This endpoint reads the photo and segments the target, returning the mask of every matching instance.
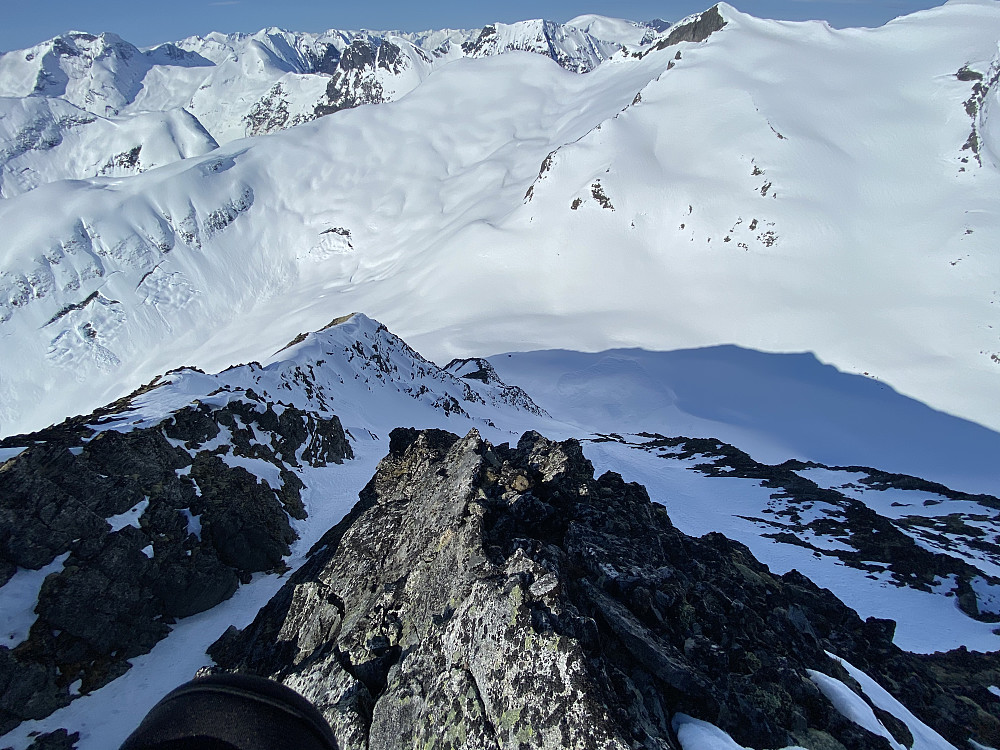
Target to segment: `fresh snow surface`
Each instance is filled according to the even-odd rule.
[[[61,570],[70,553],[65,553],[58,556],[50,563],[37,570],[19,569],[7,583],[0,587],[0,644],[11,649],[23,642],[28,636],[29,631],[36,618],[34,611],[43,581],[50,574]]]
[[[0,363],[0,434],[20,433],[116,398],[165,370],[188,363],[209,370],[268,356],[301,329],[316,329],[334,314],[365,309],[433,358],[552,347],[589,351],[625,346],[665,350],[729,343],[761,351],[808,352],[846,372],[862,373],[936,409],[997,428],[1000,341],[994,256],[1000,213],[991,197],[1000,191],[989,127],[981,128],[983,166],[962,149],[974,123],[964,110],[973,86],[955,75],[964,64],[987,75],[1000,37],[1000,6],[951,3],[871,30],[834,30],[822,24],[757,20],[723,5],[727,26],[700,44],[686,43],[639,57],[620,52],[585,75],[572,74],[540,55],[521,53],[448,62],[396,102],[349,110],[271,136],[246,140],[136,176],[49,184],[0,204],[5,243],[0,253],[0,331],[6,355]],[[992,96],[982,106],[987,121],[995,107]]]

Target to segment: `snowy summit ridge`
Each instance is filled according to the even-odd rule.
[[[786,462],[767,466],[721,440],[641,433],[594,434],[563,404],[554,418],[501,378],[493,361],[469,358],[437,368],[378,322],[358,313],[296,338],[268,359],[209,374],[188,368],[166,374],[115,405],[0,444],[0,519],[9,533],[0,544],[0,678],[0,728],[14,748],[63,738],[82,749],[116,746],[165,690],[205,666],[274,675],[317,701],[345,747],[371,746],[384,730],[380,716],[406,704],[406,675],[417,671],[433,683],[451,675],[424,703],[448,700],[454,680],[474,679],[495,696],[485,709],[466,704],[446,729],[474,734],[505,723],[480,716],[514,704],[545,735],[616,734],[624,720],[687,749],[732,735],[754,747],[794,742],[820,747],[829,734],[848,748],[871,748],[872,737],[920,737],[932,748],[1000,732],[989,691],[996,657],[962,650],[928,656],[911,653],[993,643],[1000,610],[1000,550],[981,539],[996,532],[998,499],[876,469]],[[532,698],[546,691],[511,688],[526,680],[563,685],[557,694],[583,700],[595,720],[556,721]],[[636,703],[619,707],[592,672],[599,644],[616,644],[603,661],[614,679],[657,687]],[[472,677],[441,667],[440,658],[464,652]],[[610,470],[595,478],[595,463],[644,478],[649,491]],[[883,712],[859,722],[857,707],[871,699]],[[509,736],[523,736],[526,724],[507,718]],[[587,438],[552,441],[532,429]],[[651,695],[661,721],[644,723]],[[421,649],[402,648],[418,633]]]

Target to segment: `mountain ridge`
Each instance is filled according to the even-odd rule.
[[[188,368],[166,374],[116,404],[29,435],[6,438],[0,445],[0,512],[10,533],[0,540],[0,685],[0,714],[8,743],[27,748],[31,731],[85,730],[83,749],[118,743],[132,727],[108,719],[111,702],[133,707],[127,715],[141,715],[159,696],[157,689],[211,664],[202,653],[230,625],[244,629],[294,569],[294,587],[316,572],[336,536],[374,506],[366,486],[393,486],[406,497],[424,497],[435,519],[451,501],[429,485],[444,480],[472,490],[490,474],[435,462],[453,445],[471,446],[475,457],[493,453],[512,463],[502,483],[522,499],[514,516],[534,529],[531,514],[568,493],[559,476],[593,482],[594,466],[615,468],[596,483],[618,493],[623,477],[641,479],[650,489],[629,489],[625,495],[653,499],[672,529],[740,549],[798,588],[815,578],[862,613],[881,652],[953,650],[947,655],[905,662],[946,691],[962,688],[988,714],[991,660],[965,647],[996,647],[1000,555],[992,539],[1000,498],[959,493],[939,484],[874,469],[799,462],[764,465],[734,446],[714,439],[594,432],[562,406],[547,414],[521,388],[503,382],[491,362],[468,358],[439,369],[367,315],[335,317],[322,331],[296,337],[264,363],[246,363],[213,375]],[[735,726],[690,698],[658,732],[668,739]],[[797,667],[793,693],[818,706],[841,689]],[[212,651],[216,664],[234,668],[248,644],[232,631]],[[813,710],[820,730],[866,738],[826,708]],[[389,469],[393,461],[427,462],[403,455],[419,445],[438,451],[426,471]],[[348,669],[377,699],[381,656],[393,651],[391,638],[387,651],[376,645],[370,674]],[[766,739],[735,733],[754,746],[803,730],[783,712]],[[103,610],[79,618],[80,602],[110,582]],[[870,675],[874,665],[841,644],[834,652]],[[845,681],[842,670],[824,657],[805,666]],[[327,717],[357,740],[342,705]],[[520,435],[535,448],[508,454],[502,443]],[[282,637],[305,644],[311,631],[286,626]],[[667,680],[692,680],[708,689],[690,665]],[[283,670],[283,646],[267,657],[270,670]],[[257,618],[263,623],[288,595],[281,593]],[[575,438],[558,444],[540,436],[536,430]],[[294,663],[314,664],[303,644]],[[360,692],[348,713],[368,710]],[[391,546],[393,525],[377,522]],[[323,689],[311,676],[296,687]],[[879,713],[897,738],[900,724]],[[473,428],[463,440],[445,430]],[[775,677],[775,690],[790,690],[783,677]],[[942,718],[919,714],[940,730]],[[904,716],[907,731],[925,731]],[[566,514],[544,511],[552,523]],[[856,615],[837,600],[836,611]],[[419,512],[406,523],[425,523]],[[528,452],[539,456],[520,466]]]

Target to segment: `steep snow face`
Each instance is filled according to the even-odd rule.
[[[1000,356],[994,241],[999,232],[996,167],[963,149],[973,124],[965,109],[976,82],[958,73],[966,66],[985,75],[1000,35],[1000,13],[994,5],[951,4],[873,29],[836,31],[820,23],[793,24],[757,20],[722,6],[724,26],[700,43],[685,42],[643,55],[623,51],[585,76],[572,75],[538,55],[514,54],[445,64],[397,102],[352,111],[128,179],[47,186],[0,206],[5,235],[0,324],[9,356],[0,366],[0,430],[21,431],[111,399],[161,371],[186,363],[212,369],[274,351],[301,329],[320,327],[334,309],[368,309],[436,358],[557,346],[588,351],[628,345],[657,350],[728,343],[772,351],[808,351],[848,372],[864,373],[939,409],[992,426],[1000,425],[995,393]],[[51,205],[66,206],[65,214],[51,218]]]
[[[141,87],[142,78],[151,66],[151,60],[134,46],[112,33],[103,33],[98,36],[81,32],[71,32],[26,50],[0,54],[0,91],[5,96],[20,96],[39,95],[61,97],[81,108],[99,115],[115,115],[134,98]]]
[[[58,98],[32,96],[21,98],[0,98],[0,198],[9,198],[29,191],[43,184],[64,179],[83,179],[97,175],[119,177],[133,174],[186,158],[205,154],[219,146],[196,119],[184,110],[142,113],[132,117],[106,118],[95,115]]]

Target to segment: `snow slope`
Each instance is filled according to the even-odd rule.
[[[1000,10],[996,4],[950,4],[870,30],[834,30],[823,24],[761,21],[721,5],[727,25],[706,39],[636,56],[625,51],[584,76],[569,73],[538,54],[458,60],[440,69],[398,102],[346,111],[277,135],[233,143],[211,154],[125,179],[53,184],[0,204],[5,241],[0,260],[0,332],[8,355],[0,365],[0,432],[24,431],[119,396],[161,371],[186,363],[210,369],[268,355],[300,329],[317,327],[344,309],[366,309],[437,358],[558,346],[584,351],[624,346],[664,349],[731,343],[767,351],[807,351],[846,372],[866,373],[933,407],[996,428],[1000,421],[995,397],[1000,343],[996,329],[997,166],[962,149],[974,124],[965,107],[975,83],[956,74],[965,65],[986,75],[1000,39]],[[987,158],[992,131],[981,123],[977,121]]]
[[[62,99],[45,97],[0,98],[0,198],[11,198],[49,182],[87,178],[97,175],[118,177],[133,174],[211,151],[219,146],[194,117],[182,109],[159,112],[146,112],[130,117],[101,117],[80,109]]]
[[[729,345],[668,352],[622,349],[590,354],[557,350],[499,355],[489,358],[502,381],[522,385],[543,408],[592,432],[649,432],[696,437],[714,437],[739,446],[761,462],[778,463],[794,458],[841,466],[875,466],[883,470],[916,475],[971,493],[1000,494],[1000,468],[994,458],[1000,451],[1000,434],[976,424],[932,409],[871,378],[842,372],[808,354],[766,354]]]

